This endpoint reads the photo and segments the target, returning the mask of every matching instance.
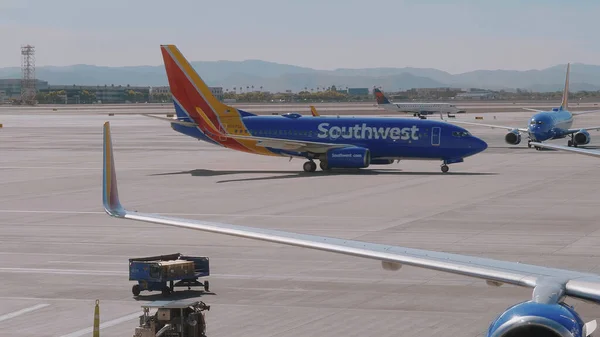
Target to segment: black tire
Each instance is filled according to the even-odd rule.
[[[171,291],[169,287],[167,286],[165,286],[162,290],[162,294],[163,296],[167,296],[172,293],[171,292]]]
[[[204,282],[204,290],[207,292],[209,292],[209,282],[210,281],[206,280]]]
[[[138,296],[139,295],[141,291],[140,292],[140,288],[139,284],[137,284],[132,287],[132,292],[134,296]]]
[[[309,161],[308,161],[303,164],[303,168],[304,172],[311,172],[312,168],[311,162]]]
[[[449,171],[449,167],[447,165],[443,165],[441,166],[441,170],[443,173],[447,173]]]

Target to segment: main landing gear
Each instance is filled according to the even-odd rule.
[[[303,170],[306,172],[315,172],[317,167],[316,163],[312,160],[308,161],[303,164]],[[324,171],[329,171],[330,169],[326,161],[320,161],[319,167]]]
[[[447,173],[449,170],[449,166],[446,164],[442,164],[441,166],[441,170],[443,173]]]
[[[316,171],[317,166],[315,162],[311,160],[312,161],[308,161],[303,164],[303,170],[306,172],[312,172]]]
[[[572,134],[571,136],[571,140],[569,140],[567,145],[569,146],[567,147],[578,147],[578,144],[574,141],[573,137],[574,138]]]

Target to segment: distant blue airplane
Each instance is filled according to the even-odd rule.
[[[568,111],[569,80],[570,64],[567,67],[565,83],[562,100],[560,107],[548,111],[526,108],[522,109],[538,112],[530,118],[528,128],[520,128],[504,126],[458,121],[455,120],[447,122],[471,125],[476,125],[494,128],[508,129],[509,133],[505,135],[505,140],[508,144],[515,145],[521,143],[521,132],[528,134],[528,147],[535,146],[536,150],[540,150],[541,147],[531,143],[539,143],[544,141],[564,138],[568,136],[571,138],[568,142],[568,147],[588,144],[592,140],[588,131],[593,130],[600,130],[600,126],[583,128],[571,128],[574,120],[574,116],[590,113],[600,112],[600,110],[580,111],[574,112]]]
[[[365,168],[371,165],[386,165],[402,159],[442,160],[441,172],[449,172],[448,164],[463,162],[464,158],[484,151],[487,147],[486,143],[463,128],[440,121],[420,120],[406,118],[322,116],[318,118],[306,117],[296,113],[290,113],[279,116],[270,115],[260,116],[229,106],[216,99],[206,84],[174,45],[162,45],[161,50],[176,111],[176,118],[145,115],[170,122],[174,131],[205,141],[228,148],[255,154],[289,157],[299,157],[309,159],[302,165],[305,172],[314,172],[317,166],[314,160],[319,160],[321,169],[326,170],[333,168]]]

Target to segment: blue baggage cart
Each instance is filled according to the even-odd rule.
[[[132,292],[134,296],[138,296],[141,291],[161,291],[163,295],[167,295],[174,291],[174,287],[187,287],[189,291],[193,287],[202,286],[207,293],[209,290],[209,282],[206,280],[202,283],[197,280],[201,277],[206,277],[210,275],[209,258],[204,256],[200,257],[185,256],[179,253],[164,255],[129,259],[129,280],[139,282],[132,287]],[[174,274],[170,275],[164,272],[164,268],[161,267],[161,262],[178,261],[193,261],[193,271],[188,271],[185,273]]]

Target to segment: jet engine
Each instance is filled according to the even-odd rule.
[[[574,134],[574,138],[575,144],[580,145],[585,145],[589,143],[591,139],[590,134],[585,130],[581,130]]]
[[[521,135],[518,130],[514,129],[507,133],[505,137],[505,141],[509,144],[514,145],[518,145],[521,141]]]
[[[488,332],[487,337],[584,337],[593,332],[594,327],[588,327],[574,310],[573,308],[563,303],[550,304],[527,301],[515,305],[509,308],[497,318],[490,326]],[[586,332],[586,329],[592,330]]]
[[[326,156],[327,166],[331,168],[365,168],[369,166],[371,161],[370,155],[370,151],[368,149],[360,147],[349,147],[345,148],[333,149],[328,151]]]

